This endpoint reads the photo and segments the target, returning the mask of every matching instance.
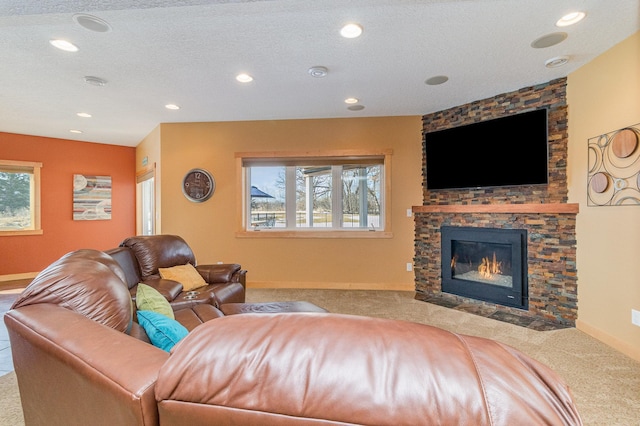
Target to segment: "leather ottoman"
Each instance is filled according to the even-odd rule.
[[[306,312],[325,313],[329,312],[325,309],[306,301],[290,301],[286,302],[275,302],[253,303],[229,303],[220,305],[220,310],[226,315],[242,314],[247,313],[274,313],[297,312]]]

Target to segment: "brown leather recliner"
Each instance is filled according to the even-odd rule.
[[[175,310],[192,306],[196,304],[209,303],[217,307],[226,303],[241,303],[245,301],[246,279],[247,270],[242,270],[240,264],[224,264],[198,265],[193,252],[184,239],[175,235],[155,235],[151,236],[136,236],[125,239],[118,248],[107,250],[106,253],[112,256],[120,265],[125,273],[125,281],[134,300],[138,283],[142,282],[157,289],[171,304]],[[183,291],[182,284],[176,281],[160,278],[159,269],[188,264],[193,265],[208,285],[197,289],[198,294],[193,296]]]
[[[568,385],[552,370],[515,349],[492,340],[456,334],[430,326],[401,321],[325,313],[241,314],[214,318],[199,325],[167,352],[126,334],[134,325],[130,295],[122,280],[123,273],[111,257],[96,251],[83,250],[66,255],[39,273],[5,315],[26,425],[32,425],[249,425],[379,425],[384,426],[415,425],[582,425]],[[196,305],[215,312],[211,304]]]

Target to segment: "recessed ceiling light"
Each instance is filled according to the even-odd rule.
[[[438,75],[440,76],[435,76],[430,78],[425,81],[425,84],[430,85],[439,85],[444,83],[448,81],[449,77],[442,75]]]
[[[167,109],[174,110],[178,110],[181,108],[177,105],[173,104],[166,104],[165,107]]]
[[[249,74],[243,73],[236,75],[236,80],[243,83],[247,83],[253,81],[253,76],[252,78]]]
[[[347,107],[347,109],[351,111],[359,111],[364,109],[365,107],[362,105],[352,105]]]
[[[535,40],[531,43],[531,47],[536,48],[544,48],[553,46],[563,41],[567,38],[568,34],[564,32],[557,32],[555,33],[551,33],[543,36]]]
[[[320,66],[315,66],[308,69],[308,72],[312,77],[319,78],[325,77],[328,73],[328,69],[326,67]]]
[[[348,38],[354,38],[358,37],[362,34],[363,30],[362,26],[353,22],[342,27],[340,31],[340,33],[343,37]]]
[[[105,86],[107,82],[107,81],[101,78],[94,76],[85,76],[83,78],[86,83],[89,84],[96,86]]]
[[[91,114],[84,112],[79,112],[78,111],[77,116],[84,118],[91,118],[92,116]]]
[[[49,41],[51,45],[61,50],[62,50],[70,52],[76,52],[79,50],[77,46],[68,41],[60,39],[53,39]]]
[[[81,131],[76,129],[72,129],[71,128],[70,133],[79,134],[84,133]]]
[[[548,68],[554,68],[559,67],[564,65],[568,62],[570,58],[567,56],[558,56],[545,61],[545,66]]]
[[[359,99],[352,97],[344,99],[346,100],[343,101],[348,104],[355,104],[359,102]]]
[[[98,32],[108,32],[111,30],[111,26],[105,21],[95,16],[86,14],[80,13],[73,15],[72,19],[81,26],[91,31]]]
[[[556,26],[560,27],[564,27],[572,25],[580,21],[586,17],[586,13],[582,12],[572,12],[564,16],[556,22]]]

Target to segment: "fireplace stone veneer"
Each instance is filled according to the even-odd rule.
[[[523,316],[541,320],[561,326],[574,326],[577,315],[577,286],[575,224],[577,204],[560,204],[550,205],[540,204],[536,205],[452,206],[417,206],[413,208],[416,232],[414,267],[417,292],[437,296],[454,304],[467,303],[487,306],[517,316]],[[509,307],[442,292],[441,230],[443,226],[475,227],[509,229],[527,229],[528,309]]]
[[[423,205],[413,207],[415,226],[415,247],[414,262],[416,298],[436,300],[443,305],[479,312],[493,312],[489,316],[522,325],[524,319],[531,320],[530,324],[544,322],[539,329],[545,329],[546,324],[562,327],[574,326],[577,315],[577,287],[575,223],[579,205],[568,203],[567,169],[568,145],[568,108],[566,100],[566,77],[498,95],[423,116]],[[481,188],[429,191],[426,180],[426,138],[430,132],[473,123],[538,108],[548,108],[548,126],[549,180],[547,185]],[[527,309],[508,307],[441,292],[441,240],[440,230],[442,226],[485,227],[527,229],[527,268],[529,305]],[[514,150],[520,141],[516,134],[513,138]]]

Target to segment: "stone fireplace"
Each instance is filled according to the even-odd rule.
[[[559,327],[574,327],[577,314],[577,282],[575,221],[579,205],[567,203],[567,188],[566,173],[568,136],[567,131],[566,79],[559,79],[547,83],[519,90],[432,114],[423,116],[423,133],[471,123],[533,108],[548,107],[549,184],[540,186],[486,188],[428,191],[423,180],[423,206],[413,206],[415,224],[414,259],[416,298],[451,307],[462,307],[474,313],[485,312],[495,313],[494,318],[523,325],[522,319]],[[521,239],[523,249],[513,251],[514,241],[508,242],[510,258],[502,261],[515,288],[504,288],[480,281],[472,291],[467,288],[467,277],[477,274],[484,257],[465,261],[473,266],[455,268],[451,263],[451,243],[447,238],[443,247],[443,231],[451,228],[472,231],[487,229],[510,231]],[[471,250],[463,244],[458,247],[458,256],[471,256],[464,250]],[[423,140],[423,179],[426,152]],[[505,251],[500,240],[494,248]],[[493,253],[489,253],[487,262],[493,262]],[[522,263],[514,267],[513,261]],[[513,144],[517,147],[517,136]]]

